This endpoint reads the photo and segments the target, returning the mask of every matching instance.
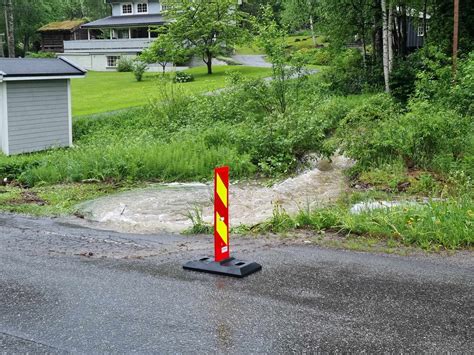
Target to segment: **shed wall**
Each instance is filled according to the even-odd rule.
[[[6,82],[0,82],[0,151],[2,151],[6,154],[8,154],[8,133],[7,119],[6,86]]]
[[[8,128],[9,154],[15,154],[43,150],[51,147],[70,146],[70,126],[68,88],[68,80],[46,80],[44,81],[29,81],[7,82]]]

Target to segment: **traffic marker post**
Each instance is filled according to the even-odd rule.
[[[215,169],[214,178],[214,259],[211,257],[205,257],[198,260],[188,262],[183,267],[184,269],[236,277],[244,277],[262,269],[261,265],[255,262],[241,261],[230,256],[230,243],[229,202],[229,167],[220,167]]]

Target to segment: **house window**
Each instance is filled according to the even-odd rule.
[[[129,14],[133,14],[133,5],[130,3],[126,4],[123,4],[122,7],[122,14],[125,15]]]
[[[138,3],[137,6],[137,13],[148,13],[148,4],[146,3]]]
[[[171,10],[171,6],[169,5],[161,5],[161,9],[162,11],[166,11]]]
[[[422,25],[418,26],[418,28],[417,33],[418,37],[423,37],[424,35],[424,27],[425,26]],[[429,26],[426,26],[426,32],[430,31],[429,30]]]
[[[109,67],[113,68],[117,67],[118,61],[120,60],[120,56],[107,56],[107,67]]]

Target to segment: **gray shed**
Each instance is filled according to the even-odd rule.
[[[84,78],[86,71],[63,58],[53,59],[34,59],[0,58],[0,147],[4,154],[8,155],[39,151],[54,147],[72,146],[72,123],[70,78]]]

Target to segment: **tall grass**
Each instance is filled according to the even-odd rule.
[[[248,176],[254,169],[247,156],[238,155],[231,147],[207,147],[201,140],[189,140],[167,143],[148,140],[130,140],[120,141],[114,140],[107,145],[89,144],[68,150],[56,150],[40,156],[29,168],[25,168],[17,179],[30,187],[42,183],[52,184],[66,182],[78,182],[89,179],[96,179],[102,181],[186,181],[207,180],[211,179],[212,169],[218,165],[227,164],[232,167],[233,175],[237,177]]]
[[[297,228],[309,228],[316,231],[329,230],[348,235],[359,235],[380,238],[395,239],[407,245],[416,245],[428,250],[442,248],[451,249],[470,248],[474,246],[474,201],[469,197],[457,199],[451,199],[444,201],[432,201],[415,205],[411,204],[394,208],[383,208],[367,210],[360,213],[352,213],[348,206],[336,206],[307,211],[301,211],[297,216],[292,217],[284,213],[281,209],[275,210],[273,218],[263,226],[263,230],[278,232],[286,231]]]

